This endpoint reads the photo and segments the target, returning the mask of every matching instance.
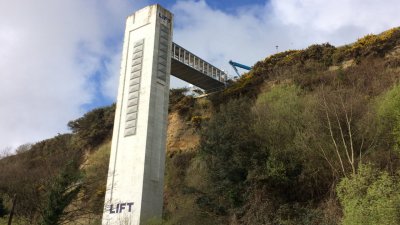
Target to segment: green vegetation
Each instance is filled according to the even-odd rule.
[[[389,133],[393,136],[393,140],[396,144],[395,148],[399,151],[400,137],[400,86],[396,84],[396,86],[383,95],[381,99],[379,99],[380,103],[378,106],[378,115],[381,129],[387,129],[388,133]],[[385,131],[380,131],[383,132]]]
[[[59,135],[53,138],[30,145],[25,145],[17,149],[25,149],[16,155],[4,158],[0,162],[0,194],[10,198],[16,194],[18,200],[15,209],[16,220],[23,224],[54,224],[69,223],[73,221],[85,221],[86,225],[98,220],[99,214],[103,211],[102,202],[104,201],[105,185],[107,174],[110,146],[108,142],[111,137],[115,105],[108,107],[94,110],[88,113],[83,117],[70,123],[74,133]],[[87,160],[88,152],[93,152]]]
[[[50,225],[62,223],[63,218],[68,219],[68,217],[70,212],[67,213],[65,209],[68,207],[79,192],[81,188],[81,174],[79,170],[79,164],[76,163],[76,161],[70,161],[55,179],[52,183],[49,189],[46,194],[44,202],[44,207],[42,211],[42,218],[39,224],[44,225]]]
[[[115,103],[111,106],[102,108],[95,109],[87,113],[82,117],[76,120],[68,122],[68,125],[74,134],[74,142],[76,142],[76,145],[82,148],[94,149],[103,143],[111,138],[113,127],[115,111]]]
[[[225,208],[235,207],[243,204],[243,198],[244,186],[247,176],[255,161],[262,160],[265,154],[261,151],[257,151],[260,147],[256,140],[252,126],[253,117],[249,111],[250,103],[247,99],[233,100],[221,106],[220,111],[209,122],[200,137],[202,137],[198,153],[203,155],[205,161],[207,161],[213,184],[214,197],[218,197],[218,209],[212,209],[224,214]]]
[[[85,201],[87,205],[87,210],[97,215],[101,215],[103,211],[104,197],[106,190],[106,180],[108,172],[109,160],[110,156],[111,142],[102,145],[95,151],[90,155],[85,164],[84,170],[85,178],[85,182],[83,185],[82,190],[84,194],[82,201]]]
[[[188,116],[184,119],[190,119],[191,112],[193,109],[195,102],[193,97],[191,96],[186,95],[186,94],[189,90],[186,88],[179,88],[177,89],[171,89],[170,92],[170,97],[169,112],[177,112],[181,116]]]
[[[0,196],[0,218],[5,216],[6,214],[7,216],[8,211],[5,206],[3,200],[2,196],[1,198]]]
[[[364,165],[359,167],[359,173],[349,178],[344,178],[339,184],[337,188],[338,192],[338,196],[343,206],[344,216],[342,223],[344,225],[356,225],[360,224],[367,225],[373,225],[377,224],[384,225],[400,224],[400,180],[399,175],[390,176],[387,171],[380,171],[369,165]]]
[[[395,28],[378,35],[369,35],[350,45],[335,47],[328,43],[311,46],[303,50],[292,50],[276,54],[259,62],[248,72],[223,91],[198,99],[188,96],[185,88],[171,90],[169,112],[181,124],[178,132],[171,122],[169,131],[179,133],[168,137],[178,139],[183,135],[191,135],[191,140],[200,140],[196,147],[181,147],[167,150],[163,221],[153,220],[149,224],[212,225],[216,224],[247,225],[263,224],[280,225],[311,225],[400,224],[400,87],[399,83],[400,73],[400,28]],[[21,145],[16,154],[0,159],[0,217],[9,209],[11,196],[18,195],[15,224],[99,224],[102,214],[114,117],[115,105],[90,111],[82,117],[68,123],[73,133],[60,135],[31,145]],[[7,218],[0,218],[0,225],[5,224]]]

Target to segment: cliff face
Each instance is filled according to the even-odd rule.
[[[200,138],[198,130],[191,125],[190,121],[184,121],[181,117],[178,112],[173,112],[168,115],[167,145],[167,150],[169,154],[176,152],[180,152],[195,151],[195,150],[199,143]]]

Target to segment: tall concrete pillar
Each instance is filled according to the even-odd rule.
[[[163,203],[163,187],[165,156],[165,151],[169,90],[169,84],[171,65],[171,56],[173,16],[170,12],[158,5],[153,5],[142,9],[127,18],[123,50],[115,119],[105,201],[105,208],[102,221],[102,225],[116,225],[120,224],[139,225],[145,224],[148,220],[161,219]]]

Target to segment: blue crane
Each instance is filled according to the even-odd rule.
[[[237,67],[247,70],[251,70],[251,67],[235,62],[231,60],[230,59],[229,63],[233,68],[239,77],[240,77],[240,75],[237,69]]]

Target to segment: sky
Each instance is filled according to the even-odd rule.
[[[251,66],[266,57],[277,52],[292,49],[303,49],[312,44],[328,42],[336,46],[350,43],[367,34],[379,33],[390,28],[400,26],[400,4],[399,0],[215,0],[84,0],[0,0],[0,149],[14,149],[18,146],[27,143],[33,143],[68,131],[67,122],[78,118],[91,109],[112,104],[116,99],[125,21],[126,17],[135,11],[147,5],[158,3],[170,10],[174,15],[174,41],[199,56],[234,75],[227,61],[232,60]],[[175,78],[171,82],[172,87],[187,85]]]

